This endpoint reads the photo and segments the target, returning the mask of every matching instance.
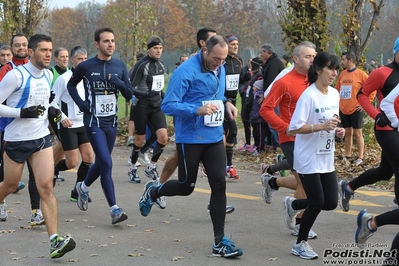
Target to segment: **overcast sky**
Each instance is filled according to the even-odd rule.
[[[50,4],[50,8],[58,8],[69,7],[73,8],[77,6],[79,3],[88,1],[90,2],[94,2],[102,4],[106,4],[107,0],[49,0]]]

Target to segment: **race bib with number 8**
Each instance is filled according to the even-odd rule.
[[[318,145],[317,148],[317,154],[328,154],[333,152],[334,151],[335,143],[334,145],[335,137],[335,130],[332,131],[328,133],[325,131],[319,131]]]

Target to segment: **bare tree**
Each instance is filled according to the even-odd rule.
[[[343,23],[344,45],[347,49],[347,51],[353,52],[356,56],[358,63],[363,63],[364,59],[362,60],[363,55],[365,50],[370,42],[373,33],[377,28],[377,21],[380,16],[383,7],[385,3],[385,0],[348,0],[347,14],[343,17]],[[372,8],[371,13],[371,20],[369,25],[365,26],[367,31],[363,40],[362,28],[363,30],[362,23],[365,19],[363,17],[365,13],[364,10],[367,3],[371,4]]]
[[[102,16],[102,8],[105,6],[94,1],[90,2],[91,1],[87,1],[79,4],[78,3],[77,10],[81,12],[83,16],[83,24],[76,30],[75,34],[83,39],[83,43],[88,52],[88,56],[89,55],[97,52],[93,44],[94,42],[94,32],[99,26],[103,24],[101,20]]]

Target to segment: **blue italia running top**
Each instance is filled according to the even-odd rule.
[[[84,124],[87,126],[97,125],[99,127],[117,126],[118,122],[117,117],[118,111],[117,107],[118,91],[122,93],[123,97],[129,100],[131,99],[133,90],[129,80],[129,74],[125,63],[120,60],[112,58],[108,61],[100,60],[96,56],[85,61],[79,64],[74,71],[72,76],[67,85],[68,92],[81,111],[84,112]],[[78,84],[82,79],[84,83],[85,93],[85,101],[80,97],[76,88]],[[109,81],[110,74],[120,79],[117,86]]]

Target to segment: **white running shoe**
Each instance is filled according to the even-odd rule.
[[[291,233],[293,236],[298,236],[299,234],[299,232],[300,224],[297,224],[293,230],[292,229]],[[311,228],[308,234],[308,239],[316,239],[317,237],[317,235]]]
[[[147,165],[150,164],[150,160],[147,154],[148,153],[145,153],[139,152],[139,157],[143,162],[143,163]]]
[[[270,180],[274,177],[266,172],[261,175],[261,180],[263,188],[262,193],[262,197],[265,203],[270,204],[272,203],[272,195],[276,190],[272,189],[270,185],[269,184],[269,180]]]
[[[285,212],[285,220],[286,226],[290,229],[294,229],[295,227],[295,219],[298,214],[301,211],[299,210],[294,210],[292,207],[292,203],[295,199],[295,198],[290,196],[286,196],[283,200],[283,204]]]
[[[293,254],[300,257],[301,258],[310,260],[311,259],[316,259],[318,258],[318,254],[317,253],[313,251],[312,247],[309,245],[307,241],[302,240],[298,245],[296,242],[295,242],[292,248],[292,254]]]
[[[166,207],[166,201],[164,196],[162,196],[159,198],[154,202],[155,206],[159,207],[161,209],[165,209]]]

